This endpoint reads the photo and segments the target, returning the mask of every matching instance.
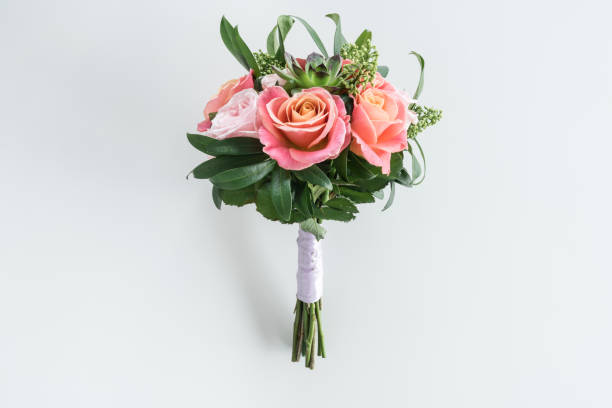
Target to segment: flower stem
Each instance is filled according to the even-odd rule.
[[[324,358],[326,357],[325,352],[324,342],[324,338],[322,328],[322,324],[320,316],[321,312],[321,300],[320,300],[315,303],[316,308],[315,309],[317,323],[318,343],[318,355]]]
[[[293,329],[292,350],[291,361],[295,362],[299,361],[302,354],[305,358],[305,365],[307,368],[314,369],[315,357],[317,355],[326,358],[321,319],[321,305],[320,300],[312,303],[307,303],[303,302],[298,299],[294,310],[295,318]]]
[[[295,319],[293,332],[292,355],[292,361],[295,362],[299,361],[299,353],[298,349],[299,345],[299,331],[301,328],[301,319],[302,309],[301,302],[297,299],[294,311],[296,316]]]
[[[308,310],[308,317],[309,315],[308,324],[309,322],[308,329],[308,333],[306,341],[306,345],[305,349],[306,353],[306,366],[311,368],[311,363],[314,359],[314,352],[313,345],[315,325],[315,303],[310,303],[312,304],[307,304]]]

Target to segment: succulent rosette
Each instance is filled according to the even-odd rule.
[[[355,218],[360,204],[372,203],[384,198],[384,192],[388,187],[388,198],[382,209],[387,210],[394,201],[396,185],[411,187],[422,183],[425,173],[425,158],[418,136],[428,127],[437,123],[441,117],[441,111],[423,106],[417,102],[423,88],[424,59],[414,51],[421,70],[415,93],[410,95],[386,80],[390,68],[378,64],[378,54],[370,30],[364,30],[354,42],[348,42],[342,33],[339,14],[327,14],[336,26],[333,38],[333,53],[329,53],[315,30],[304,20],[295,16],[281,15],[266,38],[266,51],[252,52],[238,31],[224,16],[220,21],[221,40],[247,73],[237,78],[226,81],[204,106],[204,119],[197,124],[197,133],[187,133],[188,140],[195,148],[211,157],[189,172],[195,179],[207,179],[213,184],[212,198],[218,209],[224,205],[243,206],[254,202],[257,211],[268,219],[286,224],[299,224],[296,318],[294,323],[292,361],[305,357],[307,367],[314,368],[315,355],[326,357],[321,323],[322,265],[320,241],[326,233],[321,223],[326,220],[347,222]],[[295,57],[285,50],[285,41],[295,22],[303,24],[318,50],[303,58]]]

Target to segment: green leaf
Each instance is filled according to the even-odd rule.
[[[263,146],[258,139],[247,137],[236,137],[220,140],[215,140],[207,145],[204,152],[214,156],[221,156],[225,155],[229,156],[246,155],[262,153]]]
[[[289,221],[279,221],[282,223],[300,223],[304,221],[310,217],[303,214],[295,209],[294,208],[291,212],[291,216]]]
[[[208,154],[207,149],[210,144],[217,141],[215,139],[199,134],[193,134],[187,133],[187,138],[190,144],[194,147],[200,151]]]
[[[387,66],[379,65],[377,68],[377,70],[381,75],[384,78],[386,78],[389,72],[389,67]]]
[[[291,177],[288,171],[277,166],[271,174],[270,189],[272,201],[276,211],[282,220],[289,221],[291,216],[292,204]]]
[[[322,219],[332,220],[346,222],[353,220],[356,217],[353,213],[324,206],[320,208],[315,208],[315,217]]]
[[[260,70],[256,61],[252,53],[244,41],[241,37],[238,30],[238,25],[234,29],[234,44],[237,50],[239,51],[246,61],[248,67],[247,69],[251,68],[254,72],[254,76],[256,77],[260,76]]]
[[[295,78],[289,75],[276,67],[273,66],[272,69],[275,73],[283,79],[289,82],[295,80]]]
[[[311,190],[312,203],[316,202],[318,198],[324,194],[324,193],[330,191],[326,189],[326,188],[319,185],[309,185],[309,189]]]
[[[368,180],[376,177],[376,172],[380,173],[380,168],[377,170],[363,159],[350,151],[348,162],[349,180]]]
[[[263,162],[242,167],[231,169],[217,174],[209,179],[215,185],[224,190],[237,190],[248,186],[262,179],[272,171],[276,165],[276,162],[272,160],[268,160]]]
[[[360,191],[345,187],[340,187],[340,194],[343,196],[348,198],[355,203],[371,203],[375,202],[375,198],[371,193],[365,192]]]
[[[404,168],[402,168],[398,176],[395,181],[399,184],[404,186],[407,187],[412,187],[412,180],[408,171]]]
[[[297,16],[291,16],[300,22],[306,29],[314,42],[326,59],[328,58],[328,54],[325,47],[320,38],[314,29],[303,19]]]
[[[345,180],[348,181],[348,173],[347,162],[348,154],[350,149],[346,148],[340,153],[338,157],[335,161],[336,168],[341,177]]]
[[[390,173],[387,177],[388,179],[392,179],[396,178],[403,167],[403,161],[404,157],[403,152],[395,152],[397,153],[392,153],[390,163]]]
[[[270,55],[275,55],[276,51],[278,50],[279,44],[277,34],[278,27],[279,26],[275,25],[269,34],[266,41],[267,53]]]
[[[234,190],[221,190],[220,194],[222,199],[225,204],[239,207],[255,201],[256,194],[253,185],[244,189]]]
[[[414,141],[418,149],[423,162],[423,166],[422,175],[421,179],[417,182],[418,177],[421,176],[421,169],[420,165],[418,161],[413,153],[412,149],[408,149],[413,158],[412,163],[412,168],[413,172],[412,177],[413,181],[412,185],[419,185],[424,181],[426,173],[426,161],[425,157],[424,152],[420,144],[416,138],[410,139],[410,140]]]
[[[196,179],[204,179],[209,178],[219,173],[230,169],[260,162],[266,160],[268,156],[264,154],[258,154],[254,155],[234,156],[222,156],[210,159],[202,163],[193,169],[192,173]]]
[[[221,20],[220,27],[220,32],[222,39],[226,47],[244,68],[248,70],[249,68],[246,60],[239,51],[234,42],[234,28],[224,16],[223,16]]]
[[[286,15],[282,15],[277,18],[278,35],[279,45],[275,56],[279,59],[284,59],[285,50],[284,46],[284,42],[290,30],[294,23],[294,19],[290,16]]]
[[[393,204],[395,193],[395,183],[392,181],[390,184],[390,192],[388,200],[382,210],[383,211],[387,210]]]
[[[380,176],[367,180],[358,180],[353,182],[358,185],[362,189],[368,192],[373,193],[382,189],[389,183],[389,179],[384,176]]]
[[[413,180],[417,180],[421,175],[422,170],[418,160],[417,159],[415,155],[412,155],[412,176]],[[413,183],[413,185],[417,185],[420,183]]]
[[[369,30],[365,29],[359,36],[355,41],[355,45],[359,46],[359,47],[363,45],[369,40],[371,41],[372,36],[372,32]]]
[[[349,43],[345,38],[342,33],[340,16],[336,13],[332,13],[325,16],[329,18],[336,24],[336,29],[334,37],[334,54],[339,54],[341,49],[344,44]]]
[[[420,67],[420,76],[417,88],[413,96],[413,99],[418,99],[422,91],[424,83],[424,72],[425,62],[422,56],[413,50],[410,54],[415,55],[419,63]],[[411,106],[413,105],[412,103]]]
[[[267,183],[257,189],[256,198],[256,208],[258,212],[262,214],[266,218],[275,221],[279,220],[280,218],[276,210],[272,200],[271,191],[271,183]]]
[[[301,189],[299,189],[296,195],[296,208],[303,214],[307,217],[312,217],[312,209],[313,205],[312,204],[313,200],[310,194],[310,189],[306,183],[305,183]]]
[[[332,208],[348,212],[355,213],[359,212],[356,206],[349,200],[345,198],[341,197],[336,197],[325,202],[325,205]]]
[[[213,186],[212,191],[212,198],[214,203],[216,207],[220,210],[222,205],[222,201],[220,193],[221,190],[216,186]]]
[[[305,231],[311,233],[315,236],[318,241],[324,238],[327,231],[319,224],[314,219],[310,218],[300,223],[300,228]]]
[[[376,198],[381,200],[384,199],[384,190],[382,189],[379,190],[371,192],[372,195]]]
[[[367,180],[371,180],[376,177],[391,180],[397,177],[403,165],[403,152],[391,153],[390,166],[390,172],[388,175],[382,173],[382,168],[371,164],[361,157],[351,153],[349,157],[349,169],[350,181],[360,184],[356,181]],[[372,183],[381,187],[382,189],[383,185],[378,180]],[[368,189],[374,189],[372,186]]]
[[[321,186],[329,190],[333,189],[332,183],[324,172],[315,164],[303,170],[294,171],[294,173],[300,180],[308,182],[312,184]]]

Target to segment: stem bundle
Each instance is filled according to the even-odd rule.
[[[302,355],[305,357],[305,366],[314,370],[315,352],[315,344],[317,349],[316,354],[322,358],[326,357],[325,353],[324,340],[322,329],[321,317],[321,301],[320,299],[313,303],[305,303],[298,299],[295,308],[295,317],[293,333],[292,350],[292,361],[297,363]],[[315,341],[315,334],[318,335]]]

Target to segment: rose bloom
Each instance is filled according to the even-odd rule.
[[[259,130],[260,141],[264,144],[264,152],[277,161],[280,167],[290,170],[301,170],[328,159],[336,158],[343,149],[347,147],[350,142],[349,116],[347,116],[344,104],[339,96],[331,94],[323,88],[310,88],[290,97],[283,88],[275,86],[265,89],[260,95],[258,101],[258,116],[261,123]]]
[[[258,93],[252,88],[248,88],[237,93],[222,107],[218,110],[210,128],[204,133],[208,136],[218,139],[223,139],[231,137],[252,137],[257,138],[257,105]]]
[[[211,126],[213,122],[209,119],[209,115],[216,112],[228,102],[233,95],[245,89],[254,88],[253,77],[253,71],[252,70],[247,74],[242,77],[228,81],[221,86],[218,92],[205,106],[204,113],[205,120],[199,123],[197,129],[200,133],[208,130]]]
[[[281,86],[285,85],[286,81],[282,78],[276,74],[270,74],[263,76],[261,79],[261,84],[263,89],[265,89],[274,86]]]
[[[352,113],[351,128],[353,139],[350,149],[356,154],[364,158],[371,164],[382,168],[383,174],[390,174],[390,159],[392,153],[402,151],[407,148],[407,128],[412,123],[417,123],[417,117],[415,113],[409,110],[408,106],[412,101],[406,94],[398,91],[378,74],[373,85],[369,85],[354,98],[354,108]]]
[[[372,85],[368,85],[368,87],[372,87],[383,90],[393,92],[397,92],[404,101],[406,108],[411,104],[417,101],[411,98],[406,92],[402,90],[398,90],[389,82],[384,79],[380,73],[376,72],[375,78]],[[412,111],[408,109],[407,113],[409,122],[412,123],[417,123],[418,119],[417,115]]]

